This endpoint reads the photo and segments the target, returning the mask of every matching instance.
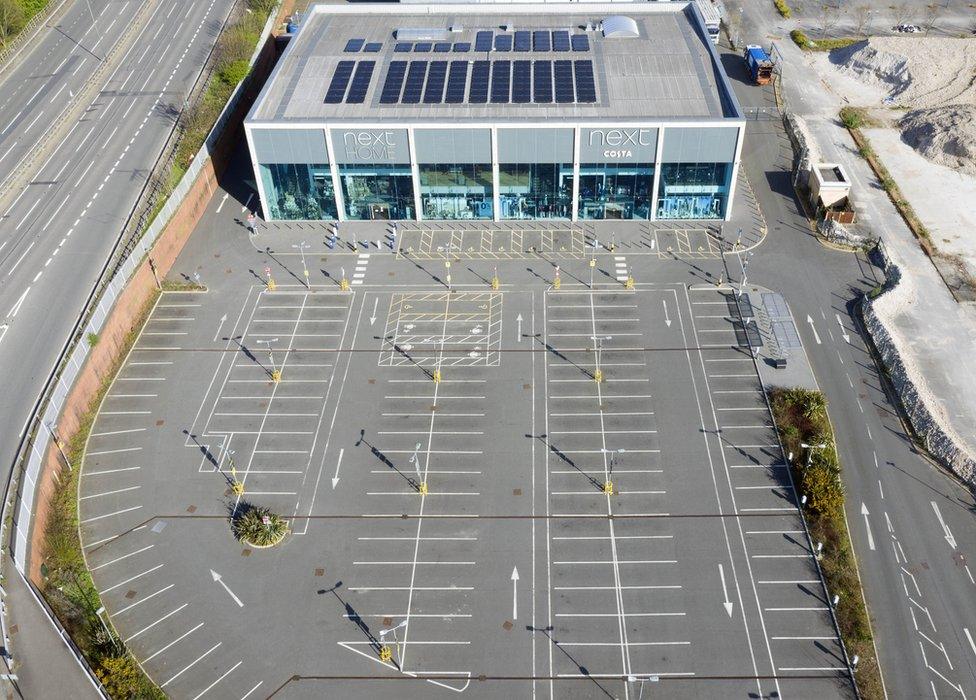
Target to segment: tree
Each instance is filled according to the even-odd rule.
[[[930,31],[936,28],[936,23],[941,17],[943,9],[943,6],[936,4],[930,4],[925,7],[922,25],[925,34],[928,35]]]
[[[894,18],[895,26],[908,23],[914,18],[916,10],[914,3],[910,2],[902,2],[892,6],[892,15]]]
[[[822,4],[818,13],[817,23],[820,30],[820,38],[823,39],[835,25],[837,20],[837,7],[826,3]]]
[[[860,36],[866,36],[870,31],[869,24],[872,12],[871,8],[866,5],[862,4],[854,7],[852,12],[855,26],[855,35]]]
[[[14,0],[0,0],[0,46],[4,45],[15,35],[22,30],[25,23],[25,18],[23,10],[20,4]]]

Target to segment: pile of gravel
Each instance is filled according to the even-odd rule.
[[[943,107],[915,110],[906,114],[901,121],[902,139],[926,158],[938,164],[976,176],[976,104],[957,104]]]
[[[882,89],[894,104],[910,110],[901,121],[902,138],[922,155],[935,163],[976,175],[976,41],[969,39],[902,36],[898,37],[875,37],[832,52],[830,59],[840,70],[864,83]]]

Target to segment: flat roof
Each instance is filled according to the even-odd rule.
[[[408,122],[563,121],[712,120],[741,117],[741,112],[693,3],[440,4],[318,4],[311,6],[297,35],[290,42],[248,116],[248,122],[296,123],[309,122]],[[470,66],[462,103],[404,103],[401,98],[385,103],[380,100],[391,62],[486,61],[592,61],[595,102],[497,102],[471,103],[468,99],[476,68]],[[325,101],[340,61],[376,62],[361,102],[349,102],[349,95],[342,95],[337,103]],[[503,47],[520,31],[563,31],[588,37],[586,50],[507,50]],[[603,19],[621,15],[633,19],[638,37],[606,37],[600,29]],[[477,51],[478,32],[492,31],[492,38],[507,36],[499,50]],[[408,38],[407,29],[430,30],[429,37]],[[348,43],[362,39],[364,48],[350,52]],[[450,50],[435,51],[431,45],[450,43]],[[458,44],[471,44],[470,51],[459,51]],[[409,51],[395,49],[397,44],[409,44]]]

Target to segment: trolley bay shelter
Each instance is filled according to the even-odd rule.
[[[245,120],[245,130],[264,216],[267,220],[523,220],[544,219],[723,220],[730,216],[746,123],[695,3],[667,3],[441,4],[318,4],[311,7]]]

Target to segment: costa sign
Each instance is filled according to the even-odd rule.
[[[586,132],[581,155],[582,160],[590,159],[599,155],[606,159],[637,159],[646,160],[649,156],[652,161],[656,148],[657,130],[652,128],[613,128],[611,129],[590,129]]]

